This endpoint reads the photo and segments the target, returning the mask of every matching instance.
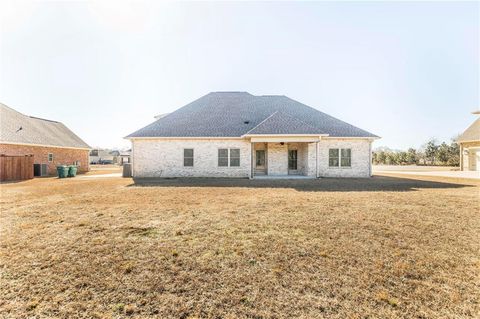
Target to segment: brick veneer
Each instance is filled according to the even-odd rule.
[[[251,168],[252,146],[250,140],[234,139],[224,139],[220,140],[208,139],[174,139],[170,140],[160,139],[133,140],[133,151],[132,156],[134,177],[249,177]],[[337,139],[323,139],[316,143],[268,143],[266,148],[264,143],[255,143],[255,149],[266,149],[266,153],[268,175],[288,175],[288,148],[298,149],[298,165],[300,174],[315,177],[318,170],[318,177],[371,177],[371,141],[367,139],[357,139],[339,138]],[[218,167],[218,148],[240,148],[240,167]],[[329,167],[329,148],[351,148],[351,167]],[[194,167],[183,167],[183,151],[186,147],[194,149]],[[318,146],[318,158],[316,163],[317,153]]]
[[[56,166],[64,164],[70,165],[77,161],[81,162],[77,172],[82,173],[89,171],[89,150],[66,148],[23,145],[3,144],[0,143],[0,154],[11,155],[21,155],[34,154],[34,164],[48,164],[48,175],[56,175]],[[53,154],[53,161],[49,162],[48,157],[49,153]]]

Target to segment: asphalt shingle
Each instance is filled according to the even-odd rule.
[[[90,148],[87,144],[63,124],[59,122],[28,116],[21,113],[1,103],[0,104],[0,143],[3,142],[25,144],[43,145],[64,147],[83,148]]]
[[[279,132],[274,134],[308,134],[305,132],[312,132],[337,137],[377,137],[377,136],[326,114],[308,106],[284,96],[275,95],[263,96],[255,96],[245,92],[212,92],[190,103],[174,112],[127,136],[126,138],[143,137],[239,137],[247,133],[276,112],[280,113],[273,118],[269,129]],[[267,131],[267,127],[263,126],[262,130]],[[302,129],[300,123],[305,123]],[[290,123],[287,119],[291,119]]]
[[[459,142],[480,141],[480,117],[465,130],[463,134],[460,135],[457,141]]]

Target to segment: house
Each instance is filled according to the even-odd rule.
[[[1,103],[0,104],[0,154],[11,156],[33,155],[35,176],[56,175],[56,166],[65,164],[70,165],[74,164],[78,166],[78,172],[85,172],[89,170],[89,165],[88,156],[90,148],[86,143],[63,124],[59,122],[25,115]]]
[[[126,163],[130,163],[131,151],[132,150],[128,150],[120,152],[120,160],[119,165],[122,165]]]
[[[254,96],[246,92],[212,92],[165,116],[126,137],[132,144],[132,177],[244,177],[248,178],[277,176],[284,177],[291,175],[310,177],[368,177],[372,175],[371,164],[372,143],[378,136],[344,122],[285,96],[271,95]]]
[[[120,156],[120,152],[116,150],[100,149],[92,149],[90,153],[89,158],[90,164],[118,164],[120,160],[119,158]]]
[[[466,129],[463,133],[457,140],[460,146],[460,166],[461,170],[468,171],[480,171],[480,117],[475,120],[471,126]],[[473,112],[471,114],[480,115],[480,110]]]

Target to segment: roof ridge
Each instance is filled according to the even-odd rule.
[[[56,123],[60,123],[61,125],[61,122],[55,120],[51,120],[42,118],[39,117],[26,115],[28,117],[34,119],[46,121]]]

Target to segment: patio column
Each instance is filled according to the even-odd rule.
[[[251,165],[250,170],[251,168],[250,177],[251,178],[255,177],[254,176],[254,159],[255,143],[253,142],[251,142]]]

